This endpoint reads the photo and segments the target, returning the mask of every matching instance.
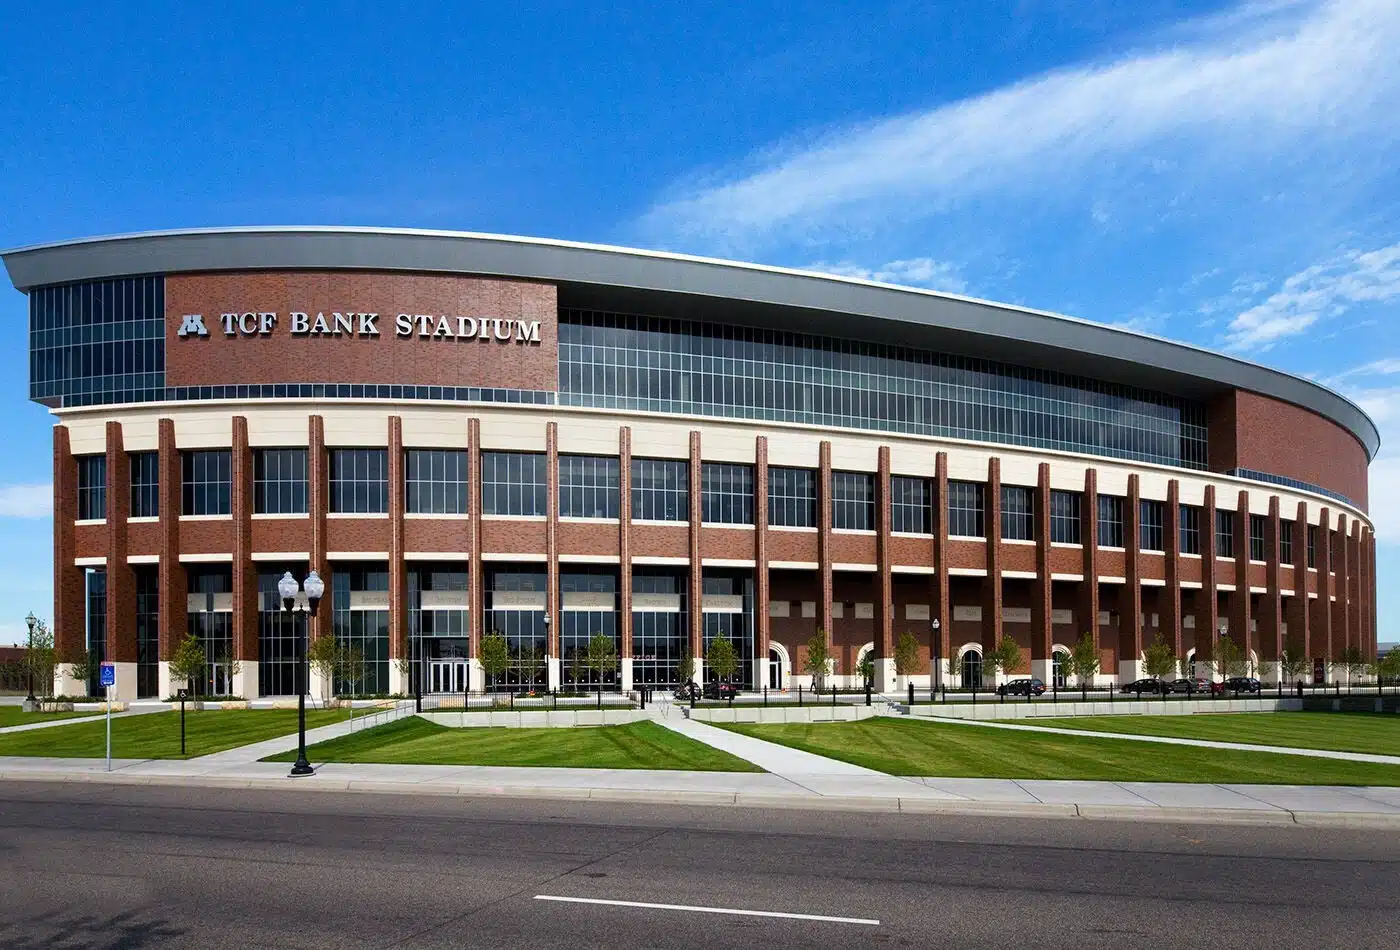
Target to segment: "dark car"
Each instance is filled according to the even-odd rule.
[[[1205,692],[1209,690],[1209,684],[1206,680],[1198,678],[1180,678],[1164,683],[1164,693],[1177,693],[1194,694],[1200,692]]]
[[[1166,692],[1168,685],[1157,679],[1140,679],[1123,685],[1119,691],[1123,693],[1144,694],[1157,694]]]
[[[1237,694],[1242,692],[1257,693],[1261,691],[1261,683],[1257,678],[1249,677],[1230,677],[1222,683],[1212,685],[1212,692],[1232,692]]]
[[[739,687],[735,684],[727,682],[709,682],[704,685],[702,696],[706,699],[731,700],[739,695]]]
[[[1000,695],[1023,695],[1040,696],[1047,690],[1043,681],[1038,678],[1022,678],[1009,681],[998,687],[996,692]]]

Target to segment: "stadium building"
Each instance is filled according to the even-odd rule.
[[[317,569],[328,590],[308,633],[358,644],[366,660],[355,693],[405,692],[420,670],[425,691],[484,687],[477,651],[483,635],[503,634],[512,656],[505,682],[565,687],[591,680],[578,652],[598,632],[613,637],[622,660],[608,686],[669,685],[686,655],[703,679],[709,643],[723,635],[737,647],[743,683],[784,688],[807,681],[806,642],[821,631],[831,642],[837,678],[851,678],[870,655],[877,688],[894,687],[893,645],[907,631],[921,644],[916,684],[983,681],[982,656],[1004,636],[1018,641],[1034,676],[1059,678],[1063,653],[1086,632],[1098,638],[1104,676],[1137,677],[1145,648],[1159,636],[1203,667],[1220,636],[1232,639],[1268,683],[1287,645],[1313,659],[1315,679],[1331,680],[1334,660],[1376,650],[1375,541],[1367,510],[1367,467],[1380,442],[1373,422],[1353,403],[1319,384],[1209,351],[1025,308],[821,274],[637,250],[493,235],[354,228],[253,228],[141,234],[26,247],[2,254],[13,284],[29,296],[30,397],[53,412],[54,622],[61,658],[114,661],[119,699],[170,694],[169,655],[188,632],[199,635],[209,660],[203,692],[257,697],[292,693],[305,613],[281,611],[276,580]],[[82,693],[65,662],[55,689]]]

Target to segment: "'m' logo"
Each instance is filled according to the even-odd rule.
[[[177,335],[182,338],[191,334],[195,334],[202,337],[209,335],[201,314],[185,314],[182,319],[182,323]]]

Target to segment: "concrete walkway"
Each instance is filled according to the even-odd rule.
[[[56,719],[43,722],[30,723],[0,728],[0,735],[64,726],[105,719],[106,713],[94,713],[90,715]],[[143,709],[114,712],[111,717],[114,720],[133,716],[149,714],[157,710]]]
[[[1199,739],[1105,732],[989,721],[940,718],[933,721],[966,726],[1054,734],[1066,736],[1124,740],[1215,749],[1283,754],[1378,764],[1400,765],[1400,756],[1317,749],[1228,742]]]

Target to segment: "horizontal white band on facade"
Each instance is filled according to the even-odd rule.
[[[1182,580],[1183,581],[1179,581],[1179,586],[1183,589],[1202,589],[1203,585],[1202,582]]]
[[[1006,545],[1014,545],[1034,547],[1037,543],[1033,540],[1017,539],[1012,539],[1002,538],[1002,543]]]
[[[1083,547],[1082,543],[1055,542],[1051,541],[1051,548],[1064,549],[1079,549]]]
[[[1007,607],[1003,607],[1002,612],[1002,618],[1003,622],[1016,623],[1031,623],[1031,608]]]
[[[820,530],[816,527],[798,526],[781,526],[769,524],[768,531],[790,533],[803,533],[816,534]]]
[[[1081,573],[1063,573],[1053,572],[1051,576],[1052,581],[1058,580],[1061,581],[1082,581],[1084,578]]]
[[[250,555],[252,561],[256,562],[297,561],[310,561],[310,552],[302,551],[300,552],[255,552]]]
[[[702,613],[741,613],[743,609],[743,595],[716,594],[703,594],[701,604]]]
[[[82,567],[99,566],[105,566],[107,561],[106,556],[96,556],[94,557],[79,557],[74,559],[74,566]]]
[[[878,565],[862,563],[834,562],[832,565],[832,571],[859,572],[875,572]]]
[[[1100,551],[1114,552],[1121,553],[1125,553],[1126,549],[1121,546],[1104,545],[1100,544],[1097,549]],[[1080,545],[1064,545],[1071,547],[1082,546]]]
[[[106,524],[105,518],[103,519],[79,519],[74,521],[75,526],[102,526]]]
[[[662,520],[656,519],[643,519],[633,518],[629,523],[635,526],[661,527],[687,529],[689,525],[688,519]]]
[[[975,542],[985,544],[986,540],[985,536],[965,536],[950,534],[948,539],[964,542]]]
[[[916,532],[911,532],[891,531],[892,537],[907,538],[925,540],[933,540],[934,535],[930,533]]]
[[[1021,579],[1034,579],[1038,576],[1036,572],[1032,571],[1006,570],[1002,570],[1000,575],[1004,578]]]
[[[878,533],[872,529],[850,529],[832,528],[832,535],[841,535],[864,536],[873,537]]]
[[[700,527],[719,529],[734,530],[751,532],[755,530],[755,525],[751,524],[737,523],[722,523],[702,522]]]
[[[1295,596],[1295,589],[1280,589],[1279,592],[1281,596]]]
[[[376,513],[332,512],[328,512],[325,517],[329,520],[387,520],[389,516],[388,512]]]
[[[128,555],[126,560],[128,564],[158,564],[160,560],[160,554],[138,554],[136,555]]]
[[[296,520],[309,520],[310,516],[309,512],[302,512],[298,513],[253,513],[250,518],[255,521]]]
[[[233,595],[229,592],[203,593],[196,592],[187,594],[187,613],[204,613],[208,612],[221,613],[231,613],[233,609]]]
[[[1126,584],[1126,577],[1120,576],[1100,575],[1098,579],[1099,583],[1116,584]],[[1082,581],[1082,574],[1080,577]]]
[[[1181,552],[1179,556],[1183,558],[1200,560],[1202,557],[1202,555],[1198,553],[1193,553]]]
[[[181,522],[201,522],[232,521],[232,514],[209,514],[207,515],[180,515],[178,520]]]
[[[668,566],[689,565],[689,558],[685,557],[659,556],[634,556],[631,560],[634,565]]]
[[[866,602],[853,602],[853,619],[874,619],[874,604]],[[838,601],[832,601],[832,615],[834,619],[845,619],[845,603]]]
[[[1219,591],[1232,592],[1236,590],[1236,585],[1232,584],[1217,583],[1216,588]]]
[[[617,594],[610,592],[586,591],[566,591],[561,593],[561,609],[567,611],[615,611],[617,604]]]
[[[559,562],[564,563],[605,564],[617,564],[621,562],[619,556],[611,555],[589,555],[571,554],[567,555],[561,554],[558,558]]]
[[[547,605],[547,593],[543,591],[490,591],[492,608],[493,609],[545,610]]]
[[[387,561],[390,553],[386,551],[328,551],[325,556],[328,561]]]
[[[701,567],[717,567],[750,568],[755,567],[756,562],[752,559],[702,558]]]
[[[385,590],[357,591],[352,590],[349,594],[348,609],[355,611],[388,610],[390,606],[389,597],[389,592]]]
[[[960,568],[950,567],[947,572],[949,576],[978,577],[984,577],[987,573],[985,569],[971,568]]]
[[[1164,579],[1144,578],[1140,578],[1140,584],[1143,586],[1166,587],[1166,583]]]
[[[479,520],[486,521],[504,521],[527,522],[537,522],[542,523],[546,521],[547,517],[543,515],[514,515],[482,514]]]
[[[936,570],[932,566],[912,565],[891,565],[891,572],[896,573],[920,575],[932,575],[936,574]]]
[[[137,524],[158,523],[161,519],[157,516],[142,516],[138,517],[127,517],[127,524]]]
[[[616,517],[612,517],[596,516],[592,517],[582,516],[561,516],[558,519],[561,524],[592,524],[613,525],[615,526],[620,524],[620,519]]]
[[[953,614],[952,619],[955,621],[973,621],[980,622],[982,619],[982,607],[975,605],[967,605],[961,606],[955,605],[953,609]]]
[[[772,569],[811,570],[816,570],[820,567],[818,562],[796,561],[783,561],[769,560],[768,567]]]
[[[514,561],[531,562],[547,562],[547,556],[542,553],[499,553],[495,552],[489,553],[484,552],[481,556],[483,561],[501,561],[510,562]]]
[[[466,513],[410,513],[406,512],[403,516],[405,520],[461,521],[466,521],[470,520],[470,514]]]
[[[435,561],[467,561],[471,558],[468,552],[435,552],[411,551],[404,554],[404,560]]]
[[[419,595],[419,605],[422,610],[469,610],[468,592],[464,590],[449,590],[420,590]]]
[[[180,563],[231,563],[234,556],[230,553],[182,553],[179,557]]]
[[[1252,594],[1263,594],[1267,593],[1267,588],[1262,586],[1255,586],[1251,585],[1248,590]]]
[[[632,612],[639,612],[679,613],[681,609],[681,595],[669,593],[634,593],[632,597]]]

